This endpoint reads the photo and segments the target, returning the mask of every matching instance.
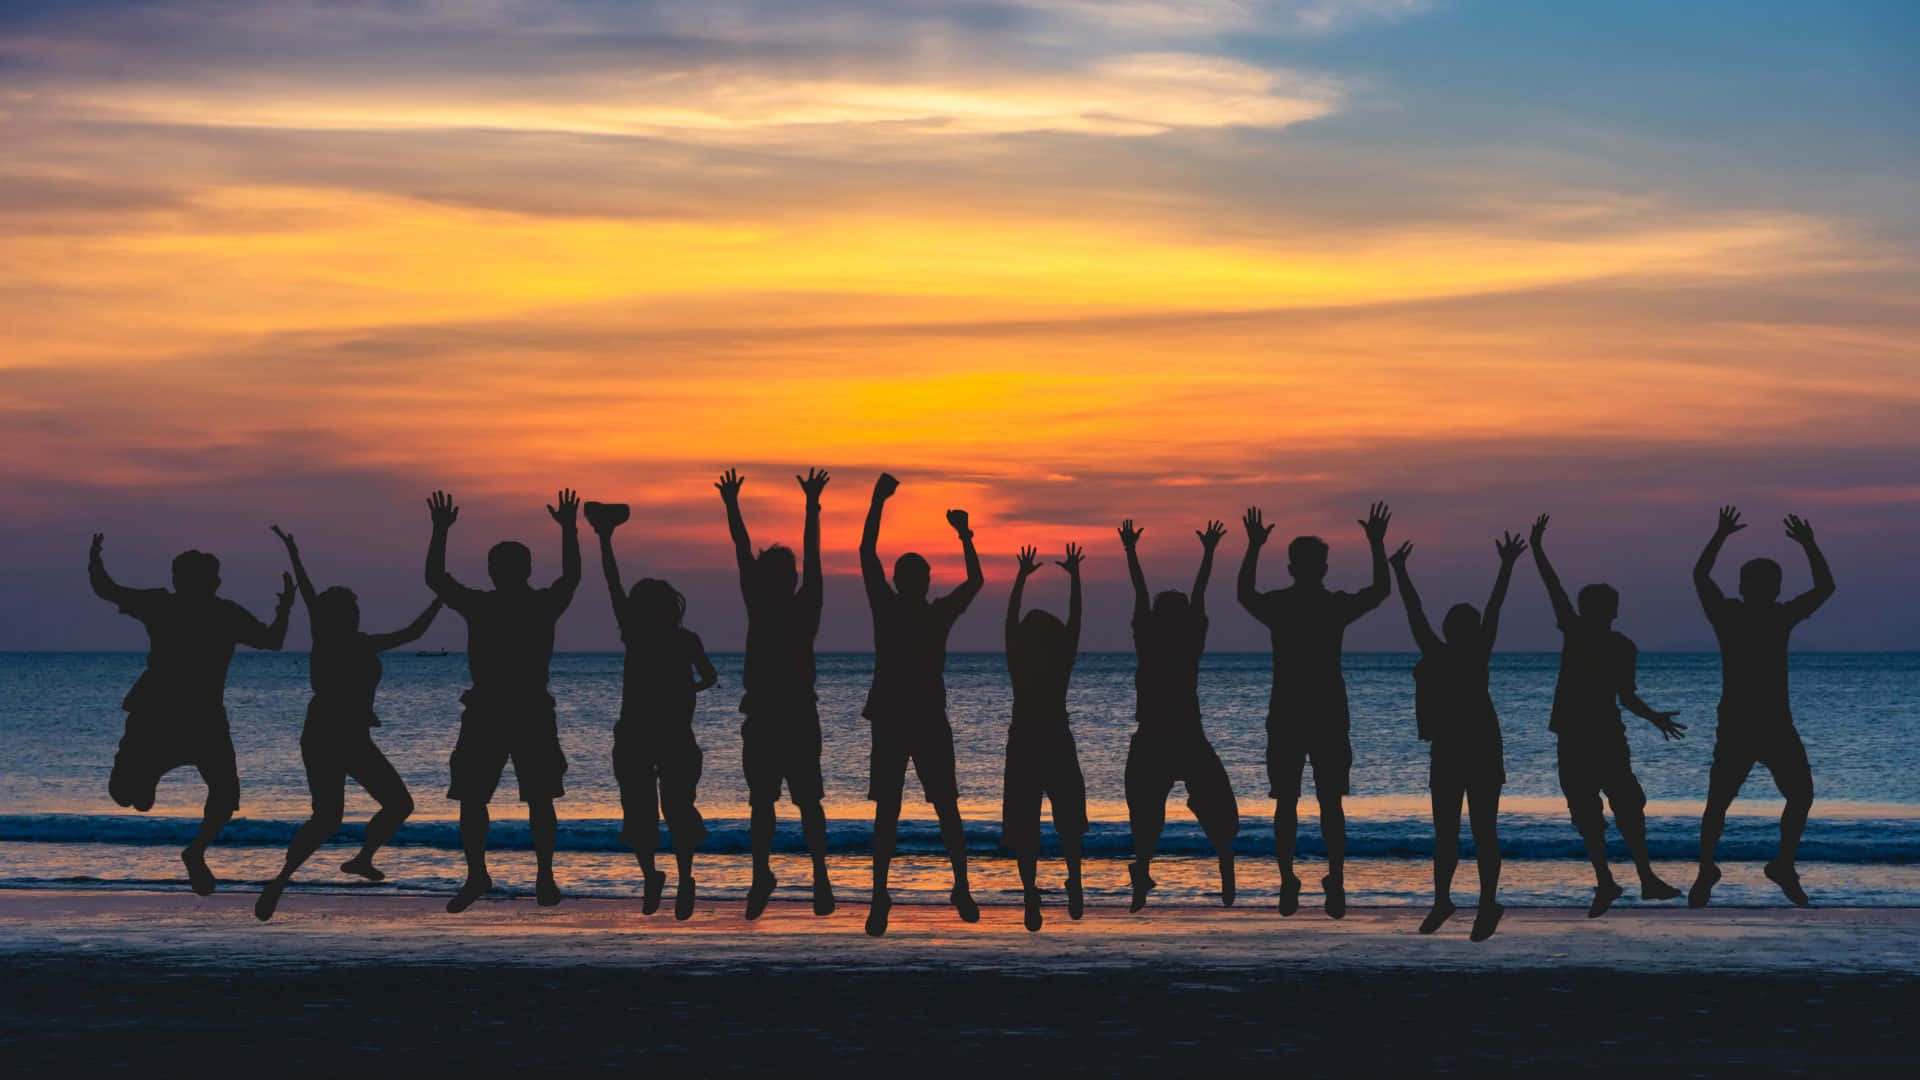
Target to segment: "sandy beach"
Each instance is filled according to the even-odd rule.
[[[526,900],[484,901],[460,918],[444,914],[440,897],[293,896],[270,925],[252,919],[253,893],[232,891],[204,900],[176,893],[15,891],[0,894],[0,954],[11,969],[0,1012],[7,1061],[52,1072],[92,1072],[155,1055],[179,1067],[201,1054],[218,1066],[335,1073],[351,1068],[435,1073],[517,1065],[642,1068],[677,1073],[907,1071],[942,1076],[982,1069],[1188,1073],[1202,1059],[1239,1071],[1258,1066],[1347,1071],[1385,1063],[1455,1071],[1591,1071],[1669,1063],[1682,1075],[1848,1071],[1855,1075],[1909,1075],[1920,1059],[1920,909],[1627,909],[1593,922],[1574,909],[1512,909],[1491,943],[1468,943],[1469,909],[1431,939],[1416,935],[1414,908],[1359,908],[1337,923],[1310,911],[1286,920],[1267,909],[1093,910],[1078,924],[1054,908],[1043,933],[1026,933],[1014,908],[991,908],[971,927],[942,907],[898,905],[886,939],[866,938],[860,904],[818,920],[803,905],[775,904],[757,924],[741,920],[736,904],[705,905],[685,924],[623,902],[582,900],[543,910]]]

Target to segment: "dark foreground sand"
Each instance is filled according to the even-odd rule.
[[[823,921],[785,904],[747,925],[733,905],[704,907],[685,925],[625,902],[581,901],[542,911],[527,901],[483,903],[459,918],[442,913],[437,899],[292,894],[272,925],[251,919],[252,894],[0,892],[0,1058],[8,1075],[341,1074],[559,1072],[985,1075],[1003,1072],[1194,1075],[1550,1072],[1914,1077],[1920,1059],[1920,910],[1619,910],[1594,923],[1575,910],[1514,910],[1493,942],[1467,943],[1468,910],[1433,939],[1413,934],[1417,910],[1363,909],[1336,924],[1313,912],[1283,920],[1269,910],[1152,909],[1144,916],[1101,910],[1075,925],[1053,910],[1042,934],[1027,935],[1012,909],[989,910],[980,926],[961,926],[947,909],[898,907],[887,939],[866,939],[859,904]]]

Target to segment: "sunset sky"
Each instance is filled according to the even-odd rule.
[[[1624,628],[1649,649],[1709,643],[1685,576],[1721,502],[1739,502],[1757,524],[1730,543],[1727,564],[1769,553],[1805,588],[1806,567],[1774,523],[1789,509],[1811,517],[1835,564],[1841,593],[1797,641],[1812,648],[1920,648],[1920,7],[1909,3],[1498,3],[1473,0],[801,0],[797,1],[10,3],[0,7],[0,549],[0,648],[139,648],[140,630],[85,591],[87,534],[106,531],[110,567],[125,584],[163,584],[170,555],[191,546],[222,555],[228,594],[265,613],[282,559],[269,522],[297,533],[318,580],[357,587],[373,624],[400,623],[424,603],[425,494],[446,487],[466,507],[452,542],[455,574],[482,581],[484,548],[504,536],[530,541],[542,577],[558,568],[544,504],[561,484],[636,508],[619,541],[627,575],[673,579],[711,648],[738,648],[742,620],[714,475],[738,465],[756,542],[799,542],[798,470],[825,465],[830,612],[823,648],[870,645],[853,555],[874,474],[901,476],[882,551],[925,550],[946,583],[959,574],[945,507],[971,509],[992,583],[955,645],[993,649],[1017,545],[1089,544],[1095,648],[1127,648],[1118,519],[1137,518],[1154,587],[1189,585],[1205,519],[1235,523],[1214,578],[1214,648],[1259,648],[1259,628],[1232,605],[1243,507],[1334,542],[1334,584],[1355,587],[1367,574],[1357,515],[1388,498],[1430,606],[1486,596],[1496,534],[1550,510],[1564,576],[1620,585]],[[562,647],[618,648],[590,548],[585,589],[562,628]],[[1509,648],[1556,643],[1529,562],[1509,608]],[[1409,648],[1397,604],[1356,628],[1355,648]],[[1034,602],[1064,604],[1058,573],[1035,580]],[[452,618],[429,640],[459,648]],[[1262,583],[1285,582],[1277,547]]]

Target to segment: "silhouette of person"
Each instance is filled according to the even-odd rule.
[[[1053,821],[1067,867],[1065,883],[1069,917],[1078,920],[1083,915],[1082,840],[1088,828],[1085,784],[1069,722],[1066,701],[1082,625],[1081,567],[1083,551],[1068,543],[1064,560],[1057,562],[1070,577],[1069,615],[1065,624],[1048,612],[1036,610],[1020,615],[1026,579],[1040,568],[1036,549],[1024,546],[1019,553],[1018,572],[1010,594],[1005,629],[1006,655],[1013,692],[1005,771],[1002,816],[1003,844],[1015,853],[1023,887],[1024,921],[1029,932],[1042,927],[1041,894],[1036,882],[1042,796],[1050,799]]]
[[[1132,888],[1131,912],[1142,910],[1155,883],[1149,873],[1164,824],[1167,799],[1175,782],[1185,782],[1188,804],[1219,859],[1222,905],[1231,906],[1235,897],[1234,841],[1239,825],[1238,807],[1226,770],[1204,733],[1196,688],[1208,625],[1204,599],[1216,548],[1226,528],[1216,520],[1197,533],[1204,548],[1191,597],[1172,589],[1151,598],[1136,550],[1142,530],[1128,518],[1118,530],[1127,558],[1135,599],[1132,622],[1136,653],[1137,724],[1125,765],[1124,784],[1135,856],[1128,869]]]
[[[224,701],[227,674],[236,645],[277,652],[283,645],[294,595],[293,579],[285,574],[272,625],[264,624],[238,604],[216,594],[221,584],[218,558],[195,549],[181,553],[172,562],[172,589],[133,589],[114,582],[105,568],[102,553],[104,534],[92,536],[88,579],[95,594],[142,623],[150,642],[145,669],[121,704],[128,716],[109,779],[109,794],[118,805],[145,813],[152,808],[159,779],[176,768],[193,765],[207,786],[202,825],[181,855],[193,892],[206,897],[216,891],[216,878],[205,863],[205,852],[239,807],[240,790],[236,761]]]
[[[776,808],[783,784],[799,812],[813,867],[814,914],[825,917],[836,909],[828,873],[822,758],[823,742],[815,688],[816,673],[814,645],[822,617],[823,586],[820,544],[820,497],[830,475],[816,468],[796,479],[805,496],[804,571],[797,574],[793,550],[780,544],[768,547],[755,556],[738,501],[743,478],[730,468],[716,484],[726,509],[748,620],[742,701],[742,760],[751,806],[750,835],[754,871],[744,915],[751,921],[762,914],[777,884],[769,862],[776,828]]]
[[[684,921],[693,915],[697,896],[692,859],[708,832],[694,802],[704,759],[691,725],[698,693],[716,685],[719,679],[698,635],[684,627],[685,597],[665,581],[647,577],[624,593],[612,541],[613,532],[625,516],[624,509],[589,502],[586,514],[598,537],[603,571],[625,652],[621,712],[615,727],[612,760],[624,814],[620,840],[633,850],[644,872],[643,913],[654,914],[661,901],[666,875],[655,867],[659,825],[664,812],[677,864],[675,918]]]
[[[1513,566],[1528,545],[1510,532],[1495,544],[1501,566],[1483,614],[1468,603],[1453,604],[1442,620],[1443,638],[1433,632],[1406,566],[1413,544],[1404,542],[1389,560],[1421,658],[1414,669],[1418,737],[1430,743],[1430,788],[1435,835],[1434,864],[1435,902],[1418,929],[1421,934],[1433,934],[1456,910],[1449,893],[1457,865],[1462,798],[1467,802],[1480,878],[1480,898],[1470,939],[1480,943],[1493,935],[1505,908],[1495,900],[1502,863],[1497,828],[1500,793],[1505,780],[1501,731],[1491,697],[1489,666]]]
[[[1284,917],[1296,913],[1302,884],[1293,866],[1302,773],[1311,762],[1329,871],[1323,879],[1325,913],[1342,919],[1346,909],[1344,882],[1345,836],[1343,798],[1348,792],[1352,755],[1349,708],[1341,664],[1345,627],[1380,605],[1390,590],[1384,534],[1392,517],[1385,503],[1375,503],[1361,524],[1370,546],[1373,568],[1372,584],[1356,593],[1327,590],[1324,583],[1328,567],[1329,546],[1316,536],[1297,537],[1287,547],[1293,586],[1263,593],[1256,588],[1258,556],[1272,529],[1257,508],[1249,508],[1243,520],[1249,544],[1239,575],[1237,593],[1241,605],[1270,631],[1273,661],[1273,683],[1267,721],[1270,794],[1275,801],[1274,832],[1276,858],[1283,878],[1277,908]]]
[[[351,776],[381,807],[367,825],[361,851],[341,866],[342,871],[376,882],[385,877],[371,859],[415,809],[413,800],[397,770],[373,742],[371,729],[380,723],[372,705],[384,670],[378,654],[419,639],[444,605],[437,597],[409,626],[386,634],[369,634],[360,630],[360,612],[355,592],[339,585],[317,593],[305,567],[294,538],[276,525],[271,528],[286,546],[300,594],[308,610],[311,636],[310,681],[314,690],[299,743],[312,801],[312,815],[292,837],[282,870],[264,886],[254,911],[260,921],[269,921],[294,873],[341,827],[345,808],[345,781]]]
[[[1632,768],[1630,750],[1619,712],[1620,704],[1655,726],[1666,740],[1684,738],[1685,726],[1672,719],[1679,713],[1654,711],[1637,694],[1637,648],[1627,636],[1612,627],[1620,609],[1618,591],[1602,583],[1581,588],[1577,613],[1548,558],[1542,542],[1550,516],[1542,514],[1531,528],[1530,543],[1564,640],[1549,729],[1556,734],[1559,779],[1574,825],[1581,835],[1596,874],[1595,895],[1587,915],[1601,917],[1624,892],[1614,879],[1607,858],[1601,798],[1603,791],[1639,874],[1642,900],[1663,900],[1679,897],[1679,891],[1658,877],[1651,865],[1646,837],[1645,794]]]
[[[1727,538],[1745,527],[1735,507],[1720,510],[1718,525],[1695,566],[1693,577],[1699,598],[1721,647],[1723,676],[1707,802],[1701,824],[1699,870],[1688,896],[1689,907],[1705,907],[1721,874],[1714,857],[1726,813],[1756,763],[1765,765],[1786,802],[1781,818],[1779,852],[1763,871],[1796,906],[1810,904],[1795,869],[1796,852],[1814,796],[1809,762],[1789,705],[1788,644],[1792,629],[1819,609],[1835,592],[1835,583],[1809,523],[1791,514],[1784,519],[1786,535],[1805,550],[1814,587],[1784,604],[1778,601],[1784,575],[1778,562],[1764,558],[1750,560],[1740,568],[1740,600],[1727,599],[1712,579],[1713,566]]]
[[[448,533],[459,513],[449,494],[436,491],[429,500],[433,529],[426,562],[426,582],[436,595],[468,622],[471,688],[464,693],[460,732],[450,759],[449,798],[460,803],[460,832],[468,868],[467,879],[446,907],[451,914],[463,911],[493,886],[485,860],[490,821],[488,807],[508,760],[512,761],[522,802],[526,802],[538,869],[536,895],[540,906],[557,905],[562,897],[552,871],[557,829],[554,801],[564,795],[563,776],[568,766],[559,741],[553,700],[547,690],[555,625],[570,603],[582,575],[577,526],[578,497],[571,489],[563,489],[548,512],[561,529],[562,573],[549,588],[531,588],[531,552],[513,540],[498,543],[488,552],[488,571],[494,590],[473,589],[456,581],[445,568]]]
[[[860,559],[875,631],[875,673],[864,712],[873,727],[869,797],[875,804],[872,902],[865,930],[875,937],[885,933],[892,901],[887,888],[889,866],[894,852],[906,768],[910,759],[928,802],[934,806],[954,877],[950,900],[964,922],[977,922],[980,915],[969,888],[964,829],[958,806],[959,795],[951,725],[947,717],[944,672],[948,637],[953,626],[983,586],[984,580],[966,510],[950,509],[946,517],[961,541],[967,575],[964,582],[946,596],[930,600],[931,570],[924,557],[912,552],[898,558],[890,587],[876,549],[885,502],[897,490],[898,480],[883,472],[876,481],[862,535]]]

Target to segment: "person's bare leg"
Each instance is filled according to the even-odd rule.
[[[770,866],[770,854],[776,830],[776,813],[773,804],[752,806],[750,821],[750,844],[752,852],[752,879],[746,902],[745,919],[755,920],[762,914],[773,893],[777,883]]]
[[[1451,885],[1457,868],[1460,818],[1460,793],[1454,789],[1436,790],[1431,793],[1431,806],[1434,834],[1433,874],[1434,900],[1431,909],[1418,928],[1421,934],[1435,933],[1456,910],[1450,894]]]
[[[1153,797],[1151,793],[1144,793],[1137,799],[1129,794],[1130,826],[1135,857],[1129,868],[1132,891],[1130,910],[1136,912],[1144,908],[1148,895],[1155,884],[1150,874],[1151,863],[1156,854],[1165,819],[1165,794]]]
[[[943,800],[936,808],[941,836],[952,868],[953,882],[950,900],[963,921],[971,923],[979,920],[979,909],[971,897],[964,826],[955,800]]]
[[[1502,858],[1497,831],[1500,792],[1496,786],[1481,794],[1469,791],[1469,812],[1480,879],[1479,901],[1475,922],[1469,938],[1477,943],[1492,936],[1505,909],[1497,900],[1497,890],[1502,867]]]
[[[1811,795],[1797,794],[1789,797],[1780,821],[1780,848],[1776,859],[1766,864],[1763,873],[1780,888],[1785,896],[1797,906],[1809,906],[1810,900],[1800,883],[1795,865],[1798,845],[1811,809]]]
[[[461,913],[492,887],[493,883],[486,867],[486,852],[490,823],[487,803],[479,800],[463,800],[460,804],[460,833],[468,869],[466,882],[446,906],[450,913]]]
[[[212,895],[218,883],[205,861],[205,852],[237,811],[239,799],[237,778],[224,776],[218,772],[210,776],[203,767],[201,773],[208,786],[208,795],[203,807],[203,820],[193,839],[182,852],[182,860],[186,867],[191,888],[198,896]]]
[[[557,813],[552,799],[528,800],[529,829],[535,852],[537,865],[536,895],[539,906],[555,906],[561,901],[561,894],[553,873],[553,862],[557,841]]]
[[[873,838],[871,906],[865,929],[869,935],[878,937],[885,933],[892,901],[888,892],[888,877],[891,859],[895,851],[900,804],[896,799],[883,803],[876,803]]]
[[[1042,928],[1041,894],[1037,884],[1037,851],[1027,850],[1017,854],[1016,859],[1023,890],[1024,925],[1031,933]]]
[[[1614,803],[1613,808],[1616,824],[1633,859],[1640,880],[1642,900],[1663,900],[1677,898],[1683,894],[1659,877],[1652,867],[1647,838],[1643,801],[1636,800],[1623,805]]]
[[[800,806],[803,831],[812,861],[814,913],[818,916],[832,915],[836,907],[827,865],[827,829],[823,806],[817,800]]]
[[[685,921],[693,915],[697,900],[696,884],[693,872],[694,851],[686,844],[687,850],[681,850],[683,845],[675,840],[675,853],[677,868],[676,897],[675,916],[676,920]]]
[[[1282,885],[1278,906],[1280,915],[1289,916],[1297,911],[1301,883],[1295,872],[1294,859],[1298,827],[1297,801],[1276,798],[1274,818],[1274,839],[1276,860],[1282,877]]]
[[[389,842],[416,808],[401,776],[381,754],[377,761],[357,778],[364,788],[381,807],[367,825],[360,851],[340,867],[342,871],[374,881],[384,880],[384,874],[374,866],[373,858],[377,851]]]
[[[324,814],[317,813],[301,826],[292,839],[282,868],[279,873],[264,886],[255,906],[256,918],[264,922],[271,918],[284,891],[294,874],[341,826],[342,814],[329,807]]]
[[[1737,791],[1730,793],[1720,790],[1720,785],[1710,784],[1709,797],[1701,818],[1698,864],[1695,879],[1688,893],[1688,906],[1694,908],[1703,908],[1709,903],[1712,888],[1723,876],[1717,865],[1717,845],[1723,833],[1726,814]]]
[[[1319,798],[1321,832],[1328,856],[1328,873],[1323,881],[1325,892],[1325,910],[1330,917],[1339,919],[1347,912],[1344,883],[1345,839],[1345,820],[1341,795],[1328,795]]]
[[[1067,897],[1067,909],[1070,920],[1079,920],[1084,912],[1084,896],[1082,880],[1083,852],[1083,837],[1077,834],[1071,835],[1062,834],[1060,838],[1060,843],[1067,870],[1064,886]]]

